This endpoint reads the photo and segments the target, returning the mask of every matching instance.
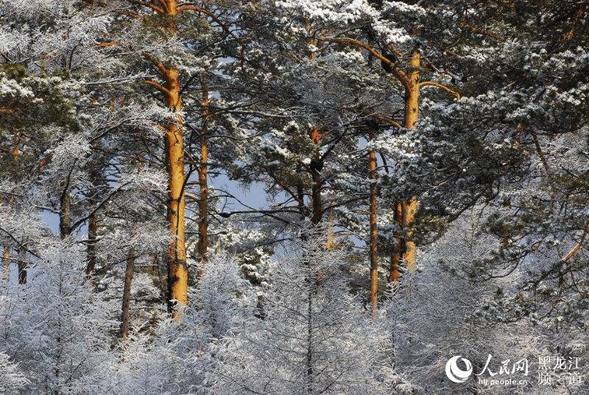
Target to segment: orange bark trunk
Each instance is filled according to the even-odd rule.
[[[375,314],[378,308],[378,270],[379,266],[378,257],[378,240],[377,217],[377,179],[378,181],[377,164],[376,151],[372,148],[369,152],[369,174],[371,183],[370,186],[370,204],[369,213],[370,235],[370,298],[372,313]],[[374,138],[373,134],[370,135],[370,141]]]
[[[165,136],[167,155],[168,185],[168,226],[172,238],[168,248],[168,282],[170,307],[174,308],[177,304],[186,306],[188,299],[187,295],[188,289],[188,272],[186,262],[185,227],[185,196],[184,151],[183,120],[178,113],[175,122],[167,125]],[[169,108],[175,112],[179,112],[181,108],[179,73],[176,68],[166,68],[164,76],[167,90],[166,101]]]
[[[165,133],[166,159],[168,178],[167,221],[171,238],[167,249],[166,258],[168,270],[168,307],[176,320],[182,319],[178,308],[185,306],[188,300],[188,273],[186,259],[185,220],[185,212],[186,208],[185,195],[184,150],[183,117],[179,114],[182,108],[180,76],[178,69],[173,66],[165,64],[147,54],[146,58],[152,62],[165,82],[162,86],[153,81],[149,81],[163,93],[167,107],[176,114],[175,120],[163,126]],[[177,31],[176,18],[178,14],[178,0],[160,0],[158,5],[160,9],[156,11],[166,17],[166,27],[170,35],[175,35]]]
[[[392,282],[398,281],[400,277],[399,269],[403,251],[402,250],[404,244],[404,240],[398,233],[394,238],[394,243],[391,256],[391,264],[389,277],[389,281]],[[402,203],[398,202],[394,206],[394,220],[399,227],[402,223],[403,219]]]
[[[406,91],[405,114],[404,126],[407,128],[413,128],[419,120],[419,103],[420,89],[419,84],[421,61],[421,57],[419,51],[415,50],[411,54],[409,64],[410,70],[409,75],[409,83]],[[403,227],[405,231],[405,246],[403,259],[409,271],[412,272],[416,270],[416,245],[414,241],[414,232],[413,225],[415,220],[415,216],[418,206],[418,202],[415,196],[402,204],[403,214]]]
[[[397,281],[399,277],[398,267],[401,260],[403,261],[410,272],[416,271],[416,245],[414,239],[414,231],[413,226],[418,206],[418,202],[415,196],[406,201],[395,203],[395,220],[401,232],[405,236],[396,235],[391,258],[391,263],[389,281]],[[421,57],[419,51],[415,50],[410,54],[408,79],[405,91],[405,100],[404,127],[409,129],[414,128],[419,119],[419,104],[420,90],[419,81],[420,77]]]
[[[208,248],[209,244],[208,237],[208,199],[209,195],[208,184],[208,157],[209,153],[208,138],[209,99],[209,91],[207,85],[203,78],[203,83],[201,105],[201,110],[202,124],[200,140],[200,157],[198,173],[200,194],[198,206],[199,208],[199,220],[198,231],[199,237],[197,249],[201,263],[201,267],[199,271],[199,278],[208,259]]]

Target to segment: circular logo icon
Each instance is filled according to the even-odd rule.
[[[458,355],[451,358],[447,361],[445,368],[445,372],[448,378],[452,381],[456,383],[464,383],[470,376],[473,370],[471,362],[469,360]],[[464,370],[458,367],[458,362],[459,358],[464,364],[466,369]]]

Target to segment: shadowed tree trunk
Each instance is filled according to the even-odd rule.
[[[313,126],[309,132],[310,138],[316,146],[316,149],[314,154],[314,158],[312,158],[310,166],[312,178],[312,191],[311,195],[312,201],[312,215],[311,222],[314,224],[318,224],[322,219],[322,203],[321,196],[322,182],[321,171],[323,166],[323,162],[320,155],[320,144],[322,136],[320,130]]]
[[[96,253],[96,245],[98,233],[98,222],[96,209],[98,204],[97,200],[99,177],[100,179],[100,172],[93,167],[90,172],[90,178],[93,186],[90,192],[90,196],[88,200],[88,208],[89,212],[88,223],[88,231],[87,254],[86,277],[91,277],[96,267],[97,258]]]
[[[17,265],[18,269],[18,283],[21,284],[26,284],[27,282],[27,267],[28,265],[25,259],[25,254],[24,250],[20,249],[18,253],[18,261]]]
[[[60,236],[63,239],[70,235],[71,229],[71,198],[69,192],[69,186],[66,186],[62,192],[60,199],[60,207],[59,216],[60,224],[59,222]],[[69,179],[68,182],[69,185]]]
[[[135,259],[133,250],[130,250],[126,262],[126,268],[125,273],[123,293],[122,304],[121,322],[120,333],[120,338],[124,340],[128,339],[129,330],[130,308],[130,301],[132,281],[134,273]]]

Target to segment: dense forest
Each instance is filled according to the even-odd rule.
[[[0,0],[0,394],[589,394],[588,340],[589,312],[589,3],[585,0],[203,0]]]

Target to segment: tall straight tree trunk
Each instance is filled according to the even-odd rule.
[[[87,257],[86,276],[91,277],[96,267],[97,256],[96,255],[96,244],[97,240],[98,228],[97,214],[94,212],[90,214],[88,221],[88,232],[87,253]],[[92,201],[89,206],[90,210],[94,210],[96,207],[96,201]]]
[[[409,81],[406,92],[405,105],[405,113],[404,126],[409,129],[414,128],[418,121],[419,117],[419,104],[420,88],[419,84],[421,61],[421,57],[418,50],[414,50],[410,56],[409,64],[410,70],[408,75]],[[416,270],[416,245],[414,239],[414,232],[413,225],[415,220],[415,216],[418,206],[418,202],[416,197],[412,197],[407,201],[403,202],[402,207],[403,214],[402,223],[405,234],[405,242],[403,259],[409,271],[412,272]]]
[[[147,80],[146,82],[155,87],[164,94],[166,106],[176,114],[175,120],[163,126],[165,133],[166,159],[168,179],[167,221],[170,234],[170,241],[166,254],[166,258],[168,270],[168,308],[175,319],[180,320],[182,315],[178,313],[178,308],[186,305],[188,300],[188,273],[186,261],[185,224],[185,211],[186,207],[185,196],[184,150],[183,119],[180,113],[182,106],[180,77],[179,70],[173,66],[164,63],[148,54],[144,54],[145,58],[149,60],[159,72],[161,77],[164,81],[163,85],[155,81]],[[166,17],[166,27],[170,36],[176,35],[177,31],[176,18],[178,14],[178,5],[177,0],[160,0],[157,12]]]
[[[177,304],[186,305],[188,300],[187,296],[188,286],[188,272],[186,262],[185,229],[185,209],[186,205],[185,198],[184,149],[183,122],[179,113],[175,121],[166,127],[165,139],[167,152],[168,192],[168,224],[171,237],[167,255],[168,267],[169,307],[174,311]],[[181,105],[179,73],[175,67],[165,68],[164,75],[166,83],[165,87],[167,91],[166,100],[168,106],[173,112],[180,113]]]
[[[321,131],[314,125],[309,131],[309,136],[310,138],[316,146],[315,152],[310,165],[311,169],[312,182],[311,193],[311,199],[312,213],[311,222],[315,225],[321,222],[322,218],[322,203],[321,199],[322,179],[320,172],[321,172],[323,165],[321,158],[320,147],[321,137],[322,139]],[[309,21],[305,19],[305,28],[310,37],[313,37],[311,33],[311,25]],[[318,44],[316,38],[307,38],[307,44],[314,47]],[[316,53],[310,50],[307,54],[307,58],[312,62],[316,57]]]
[[[296,189],[297,202],[297,206],[299,213],[301,221],[303,221],[306,215],[306,208],[304,198],[304,189],[302,171],[302,165],[299,163],[297,166],[297,171],[298,179]]]
[[[120,338],[124,340],[128,339],[129,330],[130,308],[130,301],[132,281],[134,273],[135,259],[133,250],[131,249],[128,254],[126,262],[126,268],[125,273],[123,294],[122,303],[121,323],[120,334]]]
[[[18,252],[18,261],[17,265],[18,269],[18,283],[21,284],[26,284],[27,282],[27,267],[28,265],[25,259],[25,254],[24,250],[20,249]]]
[[[60,234],[61,240],[65,238],[70,234],[71,230],[71,198],[69,193],[69,189],[67,186],[63,191],[60,198],[60,206],[59,217],[60,222],[59,224]]]
[[[369,149],[369,166],[370,188],[370,206],[369,210],[370,238],[370,298],[372,313],[375,314],[378,308],[378,270],[379,266],[378,257],[378,239],[377,216],[377,183],[378,179],[377,166],[377,159],[375,149]],[[372,142],[375,133],[371,132],[369,138]]]
[[[391,264],[389,276],[389,282],[399,281],[400,275],[399,269],[402,255],[403,252],[402,249],[404,245],[404,239],[397,233],[394,238],[394,243],[391,256]],[[402,203],[396,202],[394,206],[394,220],[396,224],[400,227],[403,221],[402,218],[403,218]]]
[[[97,186],[100,177],[98,169],[91,169],[90,174],[91,181],[93,185],[88,202],[88,209],[90,213],[88,220],[88,231],[87,254],[86,277],[91,277],[96,267],[97,256],[96,253],[96,245],[98,233],[98,222],[96,210],[98,202],[97,201],[97,196],[98,190]]]
[[[314,344],[314,340],[315,336],[314,331],[314,309],[313,298],[315,297],[316,289],[318,284],[317,279],[317,273],[313,270],[313,266],[308,257],[305,263],[307,267],[307,280],[309,287],[307,291],[307,323],[306,346],[306,377],[307,393],[312,395],[314,387],[314,376],[315,372],[314,365],[315,357],[314,353],[315,349]]]
[[[410,272],[416,271],[416,245],[414,241],[414,232],[413,225],[415,220],[415,216],[418,206],[417,197],[413,197],[408,200],[403,202],[396,202],[394,209],[394,217],[400,232],[395,236],[395,240],[391,256],[391,263],[389,277],[389,281],[397,281],[400,276],[398,271],[400,262],[403,261]],[[408,81],[405,87],[405,96],[404,127],[410,129],[414,128],[419,119],[420,76],[421,58],[420,54],[418,50],[413,50],[410,56],[409,63]]]
[[[312,202],[312,216],[311,220],[312,224],[318,224],[322,219],[322,202],[321,197],[322,181],[321,172],[323,165],[320,154],[321,131],[316,127],[312,127],[308,134],[310,138],[316,146],[314,157],[311,162],[312,188],[311,194]]]
[[[198,173],[200,194],[198,203],[199,217],[198,233],[199,237],[197,248],[201,265],[200,273],[204,267],[208,260],[208,249],[209,245],[208,234],[208,200],[209,196],[208,181],[208,167],[209,145],[209,132],[208,128],[209,116],[209,90],[205,75],[202,80],[201,115],[202,121],[202,125],[200,137],[200,155]]]

